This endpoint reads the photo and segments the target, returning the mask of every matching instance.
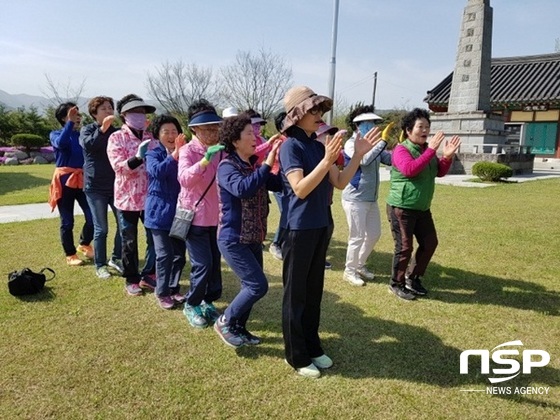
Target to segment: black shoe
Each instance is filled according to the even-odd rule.
[[[421,279],[419,276],[414,278],[410,278],[406,277],[405,284],[406,289],[407,289],[416,295],[423,296],[427,294],[428,293],[427,289],[425,289],[421,283]]]
[[[389,290],[398,297],[404,300],[413,300],[417,297],[414,294],[406,289],[405,286],[397,283],[393,283],[389,285]]]

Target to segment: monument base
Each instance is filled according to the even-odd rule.
[[[456,135],[461,138],[461,145],[450,171],[449,174],[470,174],[474,163],[481,161],[487,161],[501,163],[511,167],[515,174],[529,174],[533,172],[534,155],[525,148],[507,144],[504,122],[502,116],[481,111],[474,111],[470,112],[450,113],[435,113],[430,116],[431,122],[431,135],[443,130],[447,138]]]

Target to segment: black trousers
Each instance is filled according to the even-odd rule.
[[[287,230],[282,248],[283,258],[283,280],[284,290],[282,310],[282,325],[286,360],[292,367],[297,368],[305,367],[312,363],[311,358],[317,357],[324,354],[320,341],[318,331],[320,320],[321,303],[324,283],[324,275],[326,254],[332,229],[326,228],[295,231]]]
[[[438,245],[438,239],[433,219],[430,210],[423,211],[398,208],[387,205],[387,214],[395,244],[393,259],[391,283],[405,284],[405,276],[413,277],[418,276],[423,276],[432,257]],[[413,237],[415,237],[418,243],[418,247],[414,256],[412,256],[413,250]]]

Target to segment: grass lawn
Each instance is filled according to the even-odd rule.
[[[360,289],[342,281],[347,229],[337,192],[333,206],[336,228],[328,256],[334,268],[326,273],[321,329],[324,347],[336,364],[317,381],[299,377],[284,363],[280,313],[282,296],[281,263],[265,252],[265,268],[271,285],[268,295],[256,305],[247,327],[265,340],[261,346],[233,350],[223,344],[212,329],[196,331],[188,325],[180,310],[162,311],[151,294],[136,298],[125,296],[122,279],[98,280],[91,265],[71,269],[65,265],[58,237],[58,219],[5,224],[1,226],[0,265],[2,275],[25,266],[37,269],[49,265],[58,273],[44,294],[19,300],[4,292],[0,294],[0,418],[99,418],[106,419],[221,418],[360,419],[383,418],[508,418],[560,419],[560,257],[560,201],[558,197],[560,179],[473,189],[438,185],[432,208],[441,242],[424,280],[430,295],[414,302],[403,302],[387,292],[393,243],[383,216],[383,236],[367,264],[378,276]],[[495,386],[512,387],[549,386],[549,395],[489,395],[484,392],[462,392],[466,389],[486,390],[489,375],[480,375],[478,358],[472,358],[468,375],[459,374],[459,356],[466,349],[488,349],[513,340],[522,340],[525,349],[546,350],[552,358],[549,364]],[[224,294],[216,305],[222,310],[238,291],[237,280],[224,263]],[[275,207],[271,210],[269,239],[278,219]],[[382,183],[380,198],[386,198],[388,183]],[[491,368],[510,368],[491,363]]]
[[[5,205],[11,205],[41,203],[47,203],[49,195],[49,186],[54,170],[54,164],[50,164],[40,165],[37,164],[33,165],[24,165],[14,166],[0,165],[0,206]]]

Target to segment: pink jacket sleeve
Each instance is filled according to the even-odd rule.
[[[452,161],[444,158],[437,158],[435,150],[427,147],[419,157],[415,159],[411,154],[407,148],[401,145],[397,145],[393,152],[392,159],[392,163],[401,173],[407,177],[412,178],[418,175],[429,163],[432,158],[436,157],[437,161],[438,161],[438,169],[437,176],[440,177],[444,176],[448,171],[451,165]]]

